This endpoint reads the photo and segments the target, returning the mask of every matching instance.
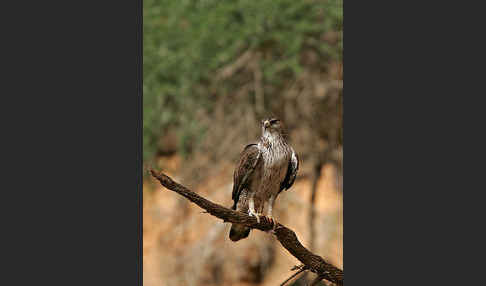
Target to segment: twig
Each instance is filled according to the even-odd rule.
[[[290,270],[292,270],[301,269],[292,275],[290,277],[280,284],[280,286],[283,286],[289,281],[304,271],[309,270],[303,265],[299,267],[295,267]]]
[[[314,286],[318,284],[323,278],[322,276],[318,276],[311,282],[310,286]]]
[[[324,279],[331,281],[339,285],[343,285],[343,271],[340,269],[328,263],[321,257],[311,252],[300,243],[295,233],[283,225],[279,223],[274,227],[272,222],[264,219],[258,223],[255,217],[251,217],[244,213],[232,210],[210,201],[200,196],[181,185],[175,182],[169,177],[162,173],[157,173],[152,169],[150,171],[153,177],[157,178],[161,184],[168,189],[177,193],[204,209],[210,214],[221,219],[225,222],[237,223],[245,225],[253,229],[257,229],[263,231],[269,231],[274,229],[272,232],[280,243],[285,248],[311,271],[317,274]]]

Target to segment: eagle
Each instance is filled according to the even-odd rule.
[[[232,198],[234,202],[232,209],[243,212],[255,217],[259,223],[265,206],[267,206],[267,219],[272,222],[275,227],[276,222],[272,216],[272,212],[277,197],[281,191],[289,189],[294,183],[297,173],[299,165],[299,159],[293,148],[287,143],[284,137],[284,127],[282,122],[276,118],[270,118],[262,120],[262,135],[259,141],[255,143],[247,145],[241,153],[239,161],[234,172],[234,181],[232,193]],[[237,241],[247,237],[251,229],[244,225],[233,223],[230,230],[229,237],[232,241]]]

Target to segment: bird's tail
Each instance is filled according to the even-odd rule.
[[[244,225],[233,223],[230,230],[229,237],[230,239],[235,242],[237,241],[245,238],[248,237],[248,236],[250,232],[250,228]]]

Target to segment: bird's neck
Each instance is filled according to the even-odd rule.
[[[261,138],[261,141],[264,147],[269,148],[275,147],[277,145],[282,145],[286,144],[286,143],[282,135],[278,133],[276,133],[264,132]]]

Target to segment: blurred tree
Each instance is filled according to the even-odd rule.
[[[157,154],[176,152],[189,157],[196,151],[206,153],[214,159],[223,156],[233,157],[240,151],[242,142],[234,140],[250,140],[259,134],[258,121],[267,114],[274,114],[282,118],[288,125],[290,134],[295,133],[299,138],[310,132],[298,128],[310,128],[318,134],[302,140],[301,154],[316,148],[311,142],[340,145],[340,114],[341,90],[334,92],[335,82],[342,79],[342,31],[343,27],[342,0],[309,0],[305,1],[277,0],[246,1],[188,0],[177,1],[161,0],[145,0],[144,5],[144,74],[143,81],[144,103],[144,161],[152,160]],[[253,129],[242,139],[231,134]],[[211,147],[217,142],[218,148]]]

